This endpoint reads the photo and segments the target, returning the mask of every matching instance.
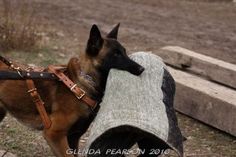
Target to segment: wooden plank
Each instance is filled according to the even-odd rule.
[[[169,70],[176,82],[176,89],[175,106],[176,110],[188,115],[203,122],[236,136],[236,91],[232,89],[226,87],[201,78],[197,76],[178,70],[168,67]]]
[[[182,69],[205,77],[209,79],[231,87],[236,89],[236,65],[234,64],[228,63],[221,60],[217,59],[197,53],[177,46],[168,46],[163,48],[156,52],[154,52],[158,55],[163,58],[164,62],[168,64]]]

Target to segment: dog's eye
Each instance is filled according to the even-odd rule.
[[[118,53],[114,53],[115,58],[116,57],[119,57],[121,55]]]
[[[121,53],[119,51],[115,51],[114,56],[117,57],[121,56]]]

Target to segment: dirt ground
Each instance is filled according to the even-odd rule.
[[[182,46],[189,49],[230,62],[236,63],[236,48],[235,50],[236,42],[236,13],[235,4],[231,3],[205,3],[197,0],[193,2],[192,1],[170,0],[128,0],[111,1],[109,0],[78,0],[80,1],[72,0],[68,1],[60,0],[56,0],[49,2],[46,0],[35,0],[34,4],[39,10],[37,11],[40,16],[49,20],[49,25],[55,25],[69,36],[73,38],[78,38],[79,42],[76,44],[82,44],[86,41],[89,29],[93,23],[98,24],[105,33],[115,24],[119,22],[121,23],[120,35],[120,40],[130,51],[141,50],[148,50],[155,51],[159,48],[166,45],[175,45]]]
[[[127,49],[130,52],[145,50],[154,52],[163,46],[172,45],[178,45],[195,51],[204,54],[236,64],[236,3],[232,3],[220,1],[214,2],[195,1],[173,0],[121,0],[117,1],[113,0],[56,0],[52,1],[44,0],[31,0],[31,4],[35,11],[39,23],[42,27],[45,34],[42,43],[43,46],[38,50],[34,52],[19,53],[11,52],[4,54],[20,61],[42,65],[46,65],[50,63],[66,63],[70,57],[76,55],[84,50],[89,31],[92,24],[98,24],[104,35],[117,23],[121,23],[119,35],[119,40]],[[236,157],[236,138],[203,124],[184,115],[178,113],[179,123],[180,127],[184,135],[188,139],[184,144],[185,155],[189,157]],[[33,131],[19,124],[9,115],[0,126],[0,148],[14,153],[22,157],[33,157],[52,156],[50,150],[43,139],[38,132]],[[82,145],[85,139],[81,140]],[[2,6],[0,2],[0,11]]]

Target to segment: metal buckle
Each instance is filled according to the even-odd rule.
[[[98,105],[98,102],[96,102],[96,103],[92,108],[93,111]]]
[[[78,84],[74,84],[70,89],[72,92],[73,90],[77,85]]]
[[[78,95],[76,95],[78,94],[74,92],[76,96],[79,100],[84,97],[86,93],[83,89],[79,88],[82,93]],[[75,84],[70,88],[71,91],[75,90],[73,89],[79,85]]]
[[[19,76],[23,78],[23,74],[22,76],[21,71],[22,69],[19,67],[15,67],[12,62],[9,63],[11,64],[10,67],[14,70],[16,70]]]
[[[18,70],[16,70],[18,74],[21,78],[24,78],[20,71]]]
[[[31,93],[38,90],[37,89],[37,88],[32,88],[34,89],[31,89],[26,92]]]
[[[85,92],[84,90],[80,89],[82,92],[80,95],[76,95],[76,96],[79,100],[84,97],[86,93]]]

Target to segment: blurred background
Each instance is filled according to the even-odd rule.
[[[104,35],[112,29],[115,24],[121,23],[118,39],[126,48],[129,53],[137,51],[156,51],[164,46],[173,45],[179,46],[231,63],[236,64],[236,3],[231,0],[121,0],[117,1],[113,0],[55,0],[51,1],[45,0],[0,0],[0,54],[24,63],[35,64],[43,66],[57,63],[66,64],[71,56],[75,56],[84,51],[90,30],[91,24],[97,24]],[[236,157],[236,138],[182,114],[178,113],[179,124],[183,134],[187,139],[184,145],[185,155],[190,157]],[[6,150],[20,157],[33,157],[51,156],[51,152],[43,138],[38,133],[18,124],[9,114],[0,125],[0,150]],[[80,141],[82,146],[86,140],[86,136]]]

